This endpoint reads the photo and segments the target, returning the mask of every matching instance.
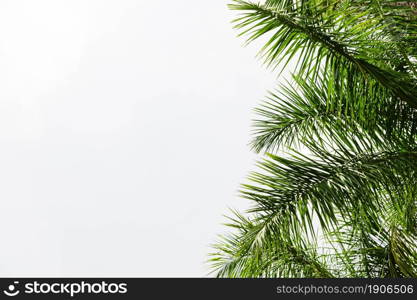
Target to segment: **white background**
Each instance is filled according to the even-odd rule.
[[[237,190],[253,166],[256,156],[249,150],[252,110],[274,86],[275,77],[255,59],[256,47],[243,48],[243,38],[237,38],[230,22],[237,13],[228,11],[225,0],[196,1],[94,0],[1,0],[0,9],[0,276],[206,276],[209,270],[205,262],[217,235],[225,230],[221,223],[228,207],[241,208],[248,206],[246,201],[237,197]]]

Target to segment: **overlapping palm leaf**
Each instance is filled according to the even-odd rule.
[[[417,277],[417,62],[417,9],[410,2],[371,0],[269,0],[258,3],[236,0],[230,6],[241,13],[235,24],[250,42],[259,39],[264,41],[261,54],[266,63],[275,69],[288,67],[291,60],[297,61],[292,82],[279,86],[256,111],[259,116],[255,123],[255,135],[252,145],[254,150],[267,156],[258,165],[259,171],[249,176],[249,183],[243,185],[241,195],[252,202],[252,208],[245,214],[234,213],[230,223],[231,233],[220,238],[210,261],[217,276],[230,277]]]

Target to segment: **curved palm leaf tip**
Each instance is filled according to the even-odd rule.
[[[268,0],[261,3],[236,0],[229,6],[240,13],[234,25],[250,42],[262,37],[266,41],[260,52],[268,66],[285,68],[290,60],[297,59],[293,83],[279,86],[256,111],[260,117],[255,122],[255,136],[252,143],[254,151],[265,153],[266,157],[259,164],[259,171],[251,175],[248,184],[243,185],[241,195],[252,202],[252,207],[245,215],[235,212],[230,220],[231,233],[220,238],[211,255],[212,270],[218,277],[417,277],[417,10],[410,2],[371,0]]]

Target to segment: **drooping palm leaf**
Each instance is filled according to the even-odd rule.
[[[252,202],[252,208],[246,212],[247,216],[236,213],[229,225],[233,232],[220,238],[211,257],[213,269],[219,277],[417,277],[417,42],[417,6],[410,2],[387,0],[267,0],[262,3],[234,0],[230,7],[242,13],[235,24],[250,40],[263,39],[265,44],[261,52],[269,66],[285,68],[290,60],[298,60],[293,82],[281,85],[256,111],[260,117],[255,122],[255,136],[252,146],[258,152],[265,151],[267,157],[258,164],[260,170],[249,177],[249,183],[243,185],[242,196]]]

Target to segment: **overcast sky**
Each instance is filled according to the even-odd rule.
[[[224,229],[221,223],[228,207],[241,208],[248,206],[246,201],[237,197],[237,190],[253,166],[255,158],[248,146],[253,108],[262,100],[267,90],[274,87],[275,77],[255,59],[256,47],[243,48],[243,39],[237,38],[230,22],[235,13],[228,11],[225,0],[196,1],[186,0],[167,1],[123,0],[1,0],[0,5],[0,223],[0,276],[150,276],[162,277],[207,276],[206,262],[209,246]]]

